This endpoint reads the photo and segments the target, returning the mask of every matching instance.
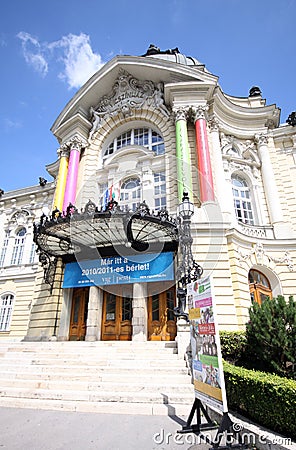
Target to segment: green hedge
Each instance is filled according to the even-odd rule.
[[[229,362],[235,363],[242,360],[245,351],[246,345],[246,335],[245,331],[220,331],[220,335],[221,347],[222,355],[225,360]]]
[[[259,424],[293,439],[296,439],[296,423],[295,419],[296,403],[296,381],[289,379],[266,373],[247,369],[235,366],[224,361],[223,363],[228,405],[230,409],[238,412]]]

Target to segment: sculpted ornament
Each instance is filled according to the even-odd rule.
[[[97,106],[89,108],[92,122],[92,126],[89,137],[89,140],[93,140],[95,134],[101,127],[104,122],[109,118],[117,115],[122,114],[124,118],[134,115],[136,110],[145,106],[158,109],[164,116],[169,117],[170,113],[164,103],[163,92],[163,87],[162,83],[155,84],[151,81],[146,80],[142,81],[135,78],[130,74],[124,70],[120,69],[119,75],[110,93],[101,97]]]
[[[252,249],[246,254],[241,254],[243,253],[239,250],[238,252],[240,256],[240,261],[246,261],[248,260],[253,256],[251,255],[255,255],[258,264],[262,265],[264,262],[264,257],[266,257],[269,264],[272,260],[275,264],[286,264],[290,272],[294,271],[294,264],[291,256],[288,250],[285,252],[283,257],[281,258],[276,258],[271,256],[266,253],[264,249],[263,244],[259,242],[259,243],[254,244]]]

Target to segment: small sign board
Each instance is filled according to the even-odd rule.
[[[227,403],[222,360],[219,332],[218,327],[212,277],[207,277],[191,283],[187,285],[187,303],[189,311],[190,328],[191,332],[192,364],[192,370],[194,383],[195,395],[202,403],[212,406],[223,412],[227,412]]]

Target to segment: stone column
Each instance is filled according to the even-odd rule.
[[[283,221],[283,215],[279,199],[279,197],[271,162],[268,147],[268,136],[262,134],[254,136],[258,147],[259,156],[262,164],[261,169],[262,178],[271,222],[272,224]]]
[[[132,329],[132,341],[147,341],[148,330],[147,329],[147,322],[148,318],[147,315],[147,283],[133,283],[133,301],[132,308],[133,306]]]
[[[192,185],[191,163],[190,152],[188,142],[187,123],[188,115],[188,111],[183,108],[179,108],[174,111],[176,119],[176,146],[177,168],[178,197],[178,198],[181,203],[183,196],[183,192],[188,192],[190,198],[193,200]]]
[[[57,209],[62,212],[63,206],[64,196],[66,184],[68,170],[68,166],[69,152],[67,145],[62,145],[58,151],[60,158],[59,170],[58,174],[56,187],[54,199],[53,204],[53,209]]]
[[[216,118],[214,116],[209,122],[210,127],[211,131],[211,138],[213,149],[213,154],[212,165],[213,171],[215,175],[216,187],[216,195],[221,211],[223,213],[225,220],[231,222],[232,215],[234,219],[235,217],[233,213],[233,198],[231,186],[228,186],[225,176],[222,155],[219,133],[219,124]]]
[[[76,193],[78,174],[80,155],[81,150],[83,145],[82,140],[78,136],[74,136],[67,145],[70,149],[69,163],[66,184],[64,197],[63,208],[63,212],[65,213],[70,203],[74,205],[76,198]]]
[[[192,113],[193,111],[195,125],[196,143],[196,148],[198,163],[199,180],[200,188],[200,199],[202,203],[207,202],[214,202],[215,200],[213,184],[213,180],[209,148],[207,132],[206,116],[205,115],[207,107],[201,106],[197,108],[193,108]]]
[[[89,290],[88,312],[87,319],[87,327],[85,341],[93,341],[100,340],[101,334],[102,309],[103,295],[103,291],[96,286],[91,286]]]

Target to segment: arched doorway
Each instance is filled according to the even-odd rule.
[[[249,286],[251,298],[251,302],[256,302],[260,305],[267,299],[272,299],[272,292],[269,280],[263,273],[257,270],[251,269],[249,272]]]

